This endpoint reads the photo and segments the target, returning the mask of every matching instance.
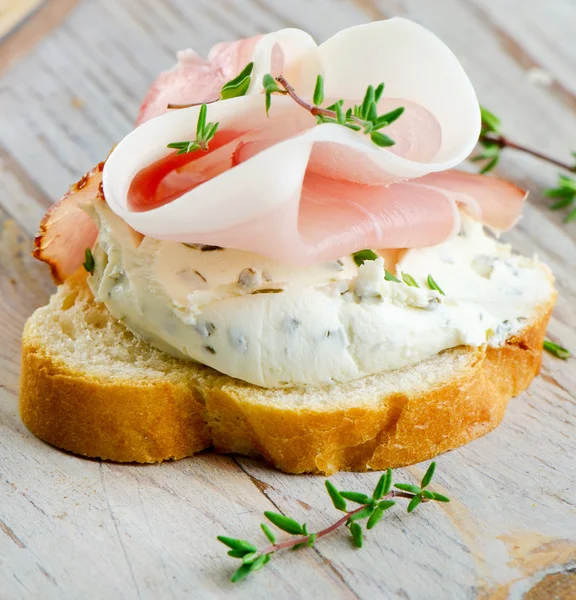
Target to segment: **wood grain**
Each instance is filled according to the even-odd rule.
[[[215,42],[288,26],[306,28],[320,40],[349,25],[396,15],[414,18],[440,35],[459,56],[476,86],[480,100],[500,115],[510,136],[567,160],[575,145],[576,5],[568,0],[343,0],[83,0],[53,0],[0,46],[0,302],[2,330],[0,349],[0,598],[46,598],[434,598],[574,598],[573,568],[576,563],[576,423],[576,370],[574,361],[563,362],[546,354],[541,375],[527,392],[511,403],[502,426],[488,436],[439,458],[438,490],[455,498],[451,504],[421,507],[411,516],[397,509],[368,537],[361,552],[338,533],[321,541],[315,549],[280,555],[261,573],[235,588],[227,581],[234,564],[214,537],[220,533],[257,540],[262,510],[288,513],[315,528],[325,526],[334,516],[320,477],[283,475],[253,460],[203,454],[188,460],[152,466],[117,465],[76,458],[45,445],[29,434],[18,418],[17,403],[21,327],[29,314],[45,301],[53,285],[45,270],[28,256],[30,241],[45,207],[102,157],[132,126],[139,100],[156,74],[171,65],[176,50],[192,45],[203,53]],[[576,350],[576,224],[562,225],[560,214],[550,212],[541,190],[555,182],[556,170],[509,151],[498,172],[532,191],[522,223],[506,237],[520,252],[539,255],[557,274],[560,297],[549,328],[550,338]],[[345,473],[332,478],[339,487],[369,490],[379,475]],[[397,478],[417,481],[427,465],[418,465],[398,472]],[[45,21],[32,21],[46,9]]]
[[[3,0],[0,3],[0,38],[9,33],[12,29],[16,27],[40,6],[44,0]]]

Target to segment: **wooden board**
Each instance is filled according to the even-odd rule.
[[[2,0],[0,3],[0,38],[10,33],[16,27],[20,24],[43,3],[44,0]]]
[[[203,53],[215,42],[288,26],[304,27],[321,40],[345,26],[395,15],[411,17],[438,33],[458,54],[474,82],[481,100],[502,117],[509,135],[565,159],[576,146],[576,5],[569,0],[288,0],[83,0],[66,16],[74,1],[52,0],[46,5],[49,15],[6,53],[9,37],[0,48],[0,324],[0,599],[26,598],[363,598],[576,598],[576,363],[545,355],[542,373],[527,392],[511,403],[503,424],[494,433],[439,458],[438,489],[455,498],[451,504],[427,506],[410,515],[397,509],[370,535],[359,552],[339,533],[322,540],[315,549],[284,553],[251,579],[234,587],[227,579],[235,565],[215,538],[218,533],[257,539],[262,510],[285,512],[318,528],[335,518],[320,477],[283,475],[256,461],[207,453],[186,460],[154,466],[119,465],[78,458],[51,448],[30,435],[19,420],[17,404],[21,328],[27,316],[46,300],[52,288],[46,269],[29,258],[30,240],[45,209],[82,173],[106,156],[112,144],[130,130],[141,97],[158,71],[171,65],[175,50],[192,45]],[[528,157],[507,153],[499,172],[533,191],[523,221],[507,238],[520,252],[537,253],[557,274],[560,297],[549,328],[550,338],[576,350],[576,224],[562,225],[560,214],[550,212],[541,191],[555,181],[556,171]],[[378,474],[338,474],[331,479],[340,487],[370,490]],[[426,464],[403,469],[398,477],[414,481],[423,474]]]

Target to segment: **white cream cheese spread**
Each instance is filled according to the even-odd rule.
[[[101,201],[95,201],[93,215],[99,226],[99,237],[94,252],[96,269],[88,281],[96,299],[138,336],[176,357],[188,358],[245,381],[265,387],[277,387],[332,384],[414,364],[451,347],[460,346],[500,345],[533,317],[539,306],[549,300],[553,286],[549,270],[538,261],[511,254],[511,249],[487,235],[481,224],[464,215],[461,233],[440,245],[404,251],[395,269],[399,280],[404,272],[412,276],[419,287],[385,279],[384,259],[371,260],[358,267],[351,256],[305,268],[291,267],[249,252],[163,241],[139,235]],[[431,274],[445,295],[428,288],[427,277]]]

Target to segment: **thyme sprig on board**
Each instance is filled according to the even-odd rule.
[[[484,107],[481,107],[482,126],[479,141],[483,149],[479,154],[474,156],[469,160],[482,162],[480,173],[486,173],[492,170],[499,162],[503,149],[510,148],[530,155],[559,167],[569,172],[576,173],[576,152],[572,152],[572,156],[575,162],[571,164],[558,160],[543,153],[515,142],[502,133],[501,120],[493,113]],[[560,173],[557,187],[548,189],[543,192],[548,196],[557,200],[548,207],[552,210],[558,210],[572,206],[576,200],[576,180]],[[573,208],[563,221],[567,223],[576,219],[576,208]]]
[[[404,483],[392,484],[392,470],[388,469],[380,478],[371,496],[361,492],[339,491],[328,479],[324,484],[335,508],[345,514],[329,526],[314,533],[310,533],[306,524],[302,524],[288,516],[268,511],[263,514],[275,527],[295,537],[282,541],[277,541],[275,534],[266,522],[261,524],[261,528],[270,544],[259,551],[255,543],[220,535],[217,539],[229,548],[228,555],[243,562],[231,577],[231,582],[236,582],[261,569],[268,563],[276,552],[287,549],[297,550],[306,547],[313,547],[318,540],[342,527],[348,528],[352,544],[357,548],[363,547],[364,533],[361,522],[365,521],[365,527],[369,530],[375,527],[383,517],[385,512],[394,506],[397,498],[408,499],[407,513],[411,513],[422,503],[431,501],[450,502],[449,498],[441,494],[433,492],[427,489],[434,475],[436,463],[432,461],[419,485]],[[360,505],[349,510],[347,501]]]
[[[566,223],[576,220],[576,207],[572,208],[576,200],[576,179],[573,179],[563,174],[559,174],[557,187],[548,189],[544,191],[545,195],[556,200],[549,206],[549,210],[558,210],[570,207],[571,209],[563,221]]]
[[[330,123],[342,125],[355,131],[362,131],[365,135],[369,135],[372,142],[381,147],[388,147],[395,144],[394,140],[380,131],[394,122],[404,113],[404,107],[399,107],[382,115],[378,114],[377,105],[384,91],[385,84],[381,83],[375,87],[371,85],[367,87],[364,97],[361,103],[345,110],[343,98],[326,107],[321,107],[325,100],[324,91],[324,78],[318,74],[313,95],[313,104],[311,104],[297,94],[293,86],[281,75],[275,78],[268,74],[263,76],[263,84],[265,95],[265,103],[267,115],[271,106],[271,94],[287,95],[300,106],[312,114],[319,124]]]

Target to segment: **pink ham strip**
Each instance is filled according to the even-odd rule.
[[[91,202],[98,197],[103,197],[101,192],[102,174],[104,163],[101,162],[74,184],[62,198],[50,208],[41,223],[39,232],[34,241],[35,247],[32,254],[36,258],[47,263],[50,267],[54,281],[59,284],[78,269],[84,261],[85,249],[93,246],[98,233],[98,229],[90,217],[79,205],[85,202]]]
[[[464,204],[473,217],[496,229],[503,230],[512,226],[518,219],[525,196],[524,192],[510,183],[494,178],[452,171],[431,174],[403,183],[395,183],[370,172],[370,167],[354,163],[355,156],[340,156],[331,143],[315,145],[300,196],[244,224],[222,231],[196,236],[194,241],[250,250],[284,261],[308,264],[337,257],[362,248],[396,248],[426,246],[442,242],[454,232],[458,225],[457,203]],[[167,103],[196,103],[216,99],[223,83],[236,75],[249,60],[259,37],[214,46],[206,62],[191,51],[180,52],[178,64],[171,70],[161,74],[150,90],[141,108],[138,124],[166,112]],[[93,246],[97,233],[96,227],[79,205],[101,195],[102,163],[86,175],[51,209],[42,222],[34,253],[36,257],[48,263],[57,282],[61,282],[83,263],[85,247]],[[241,143],[226,156],[224,170],[247,160],[284,137],[266,130],[262,137],[259,131],[246,132]],[[397,151],[412,152],[412,139],[403,137],[400,130],[409,125],[410,109],[396,125],[400,131],[390,131],[398,141]],[[430,153],[438,146],[438,132],[432,130],[429,135]],[[202,162],[210,163],[216,158],[209,155]],[[416,110],[414,120],[425,118]],[[222,170],[215,164],[216,174]],[[181,176],[188,176],[185,168]]]
[[[453,170],[429,174],[412,182],[441,189],[452,194],[454,200],[464,205],[467,211],[471,216],[497,231],[506,231],[515,225],[520,218],[524,202],[528,193],[508,181],[494,177],[490,177]]]
[[[262,36],[253,37],[231,42],[220,43],[214,46],[209,53],[208,60],[204,60],[192,50],[186,50],[178,53],[178,62],[173,68],[160,74],[151,87],[141,105],[136,125],[167,112],[169,104],[185,104],[209,102],[219,99],[221,87],[228,81],[234,78],[250,61],[255,46]]]
[[[402,248],[434,245],[448,239],[460,223],[454,200],[444,190],[407,183],[390,186],[359,186],[354,183],[330,180],[310,173],[305,179],[298,208],[297,198],[287,202],[273,210],[246,223],[220,231],[194,236],[197,242],[247,250],[268,256],[283,262],[304,265],[330,260],[364,248]],[[284,224],[280,231],[277,225],[279,222]]]

